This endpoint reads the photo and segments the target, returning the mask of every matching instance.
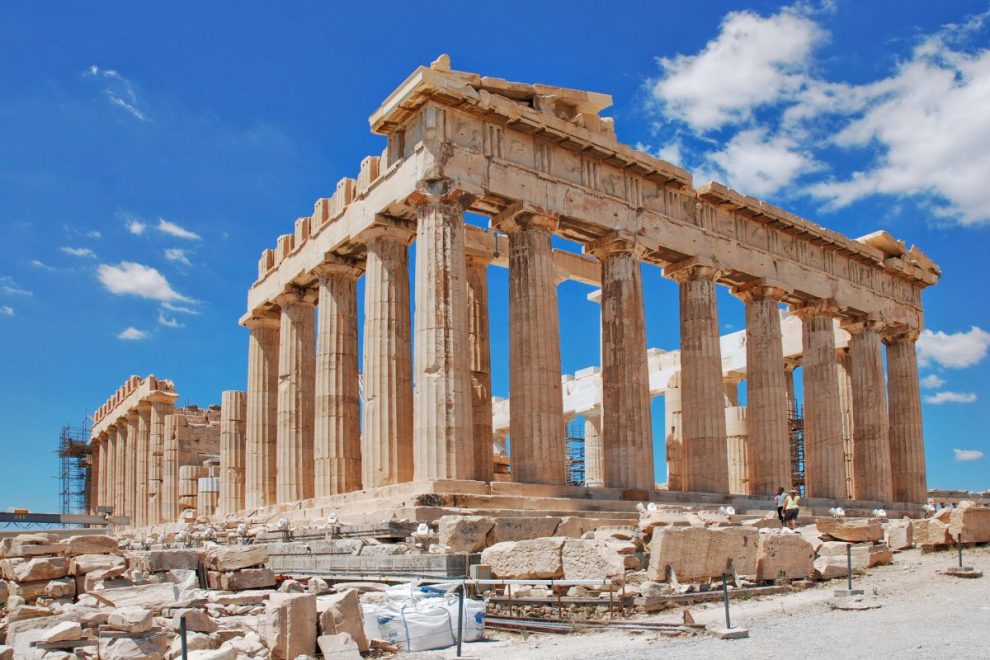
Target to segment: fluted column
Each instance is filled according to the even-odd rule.
[[[565,447],[561,382],[559,331],[556,272],[550,239],[558,224],[555,218],[515,205],[492,220],[493,226],[507,233],[509,238],[510,437],[513,481],[525,483],[565,484]]]
[[[892,496],[890,442],[888,432],[888,418],[882,349],[878,324],[872,320],[845,326],[852,336],[850,348],[851,378],[853,401],[853,473],[854,499],[863,500],[890,501]]]
[[[668,489],[672,491],[685,491],[683,477],[684,471],[683,444],[681,435],[682,421],[682,401],[680,385],[680,371],[671,376],[664,394],[665,424],[665,456],[667,464],[667,481]]]
[[[167,523],[177,521],[180,512],[178,496],[179,468],[179,452],[176,425],[177,417],[174,410],[164,418],[161,499],[161,513],[163,522]]]
[[[837,375],[839,386],[839,396],[842,424],[843,446],[843,457],[845,472],[845,497],[853,500],[855,491],[854,485],[853,450],[853,430],[854,426],[853,413],[853,406],[852,367],[849,348],[842,348],[837,350]]]
[[[602,413],[601,444],[604,468],[604,487],[611,488],[652,490],[654,484],[652,434],[648,366],[640,264],[644,249],[628,237],[610,236],[586,248],[601,261],[602,277],[601,311]]]
[[[148,482],[150,463],[150,427],[151,405],[145,401],[141,401],[137,409],[138,415],[136,472],[135,481],[135,513],[136,527],[143,527],[147,526],[148,500]]]
[[[222,391],[220,435],[220,480],[219,513],[223,515],[239,512],[244,508],[246,436],[245,432],[247,401],[246,391]]]
[[[89,443],[90,447],[89,476],[87,484],[88,498],[88,503],[87,510],[90,515],[95,515],[100,497],[100,488],[99,488],[101,472],[103,467],[100,462],[100,439],[98,438]]]
[[[468,345],[468,314],[465,263],[463,215],[468,201],[446,181],[425,182],[411,200],[417,208],[415,310],[414,474],[416,479],[469,479],[473,470],[473,456],[470,363]]]
[[[728,493],[728,466],[723,387],[715,281],[719,274],[718,269],[689,260],[682,264],[675,264],[665,269],[665,273],[680,284],[681,380],[682,410],[682,448],[684,459],[683,487],[685,491]]]
[[[604,487],[604,480],[603,449],[602,445],[601,426],[602,420],[600,411],[596,409],[584,413],[585,424],[584,429],[585,459],[585,486],[590,487]]]
[[[309,292],[292,289],[278,296],[277,302],[281,308],[281,321],[279,337],[279,356],[277,422],[277,503],[295,502],[312,498],[314,493],[314,449],[313,442],[315,367],[314,317],[314,300]]]
[[[314,270],[319,280],[318,324],[316,357],[314,450],[315,466],[315,497],[325,497],[360,489],[362,481],[358,363],[357,279],[361,272],[354,260],[340,257],[332,257]]]
[[[126,436],[123,460],[126,466],[125,471],[125,483],[124,506],[125,515],[129,516],[129,527],[136,527],[138,522],[137,503],[137,497],[139,440],[138,429],[140,415],[136,409],[133,409],[126,414]]]
[[[246,430],[245,508],[252,509],[274,504],[276,500],[277,448],[277,415],[279,356],[279,319],[270,315],[255,314],[244,323],[249,329]]]
[[[909,502],[921,504],[927,502],[926,468],[921,407],[921,398],[915,342],[918,334],[914,332],[900,332],[887,335],[884,339],[887,346],[887,382],[889,401],[889,425],[893,500],[897,502]]]
[[[802,333],[805,445],[805,475],[806,495],[810,497],[845,498],[845,476],[841,419],[841,410],[837,377],[835,335],[833,319],[836,310],[824,302],[795,309],[794,313],[802,318]]]
[[[489,482],[494,479],[490,354],[487,271],[490,259],[486,257],[468,256],[466,260],[467,290],[469,317],[469,345],[471,372],[474,457],[473,479]]]
[[[173,407],[173,397],[162,398],[160,395],[151,399],[149,468],[148,473],[148,504],[147,525],[157,525],[163,522],[162,513],[162,490],[165,435],[165,418],[171,411]]]
[[[747,464],[746,471],[749,492],[754,495],[773,495],[781,487],[790,488],[791,476],[788,425],[788,380],[783,353],[779,306],[785,290],[760,283],[737,291],[737,295],[745,302],[746,315],[747,445]]]
[[[107,489],[106,505],[113,508],[113,516],[122,516],[122,502],[117,499],[122,491],[121,483],[122,479],[122,464],[120,460],[121,454],[117,453],[122,449],[118,446],[119,430],[118,425],[110,425],[108,429],[108,443],[107,452],[108,458]]]

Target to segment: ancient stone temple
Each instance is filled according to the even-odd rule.
[[[923,323],[921,290],[938,282],[940,270],[929,258],[881,231],[854,240],[715,182],[695,187],[689,172],[617,141],[612,120],[599,114],[612,104],[609,95],[537,84],[529,85],[457,71],[445,56],[413,72],[370,117],[371,130],[388,140],[384,152],[362,160],[356,178],[344,178],[262,256],[241,324],[249,330],[246,395],[228,399],[221,452],[221,479],[237,480],[220,500],[221,512],[289,510],[320,516],[329,511],[410,511],[429,493],[464,507],[524,507],[529,496],[556,510],[626,510],[640,499],[723,502],[732,494],[764,498],[792,477],[788,440],[788,409],[794,405],[794,368],[801,366],[805,429],[804,484],[813,504],[849,499],[913,510],[926,500],[925,465],[915,341]],[[601,361],[593,406],[566,410],[569,378],[561,375],[557,285],[570,278],[601,289]],[[510,400],[492,409],[487,273],[490,267],[509,268]],[[565,422],[580,413],[589,427],[587,486],[565,486]],[[716,289],[725,286],[746,305],[746,328],[732,352],[719,337]],[[653,382],[662,358],[646,346],[646,324],[679,322],[681,346],[663,383]],[[667,491],[655,489],[651,396],[667,396],[666,451],[670,468]],[[161,411],[143,416],[136,405],[134,418],[119,414],[93,438],[154,437]],[[657,320],[643,311],[644,287],[678,286],[680,308]],[[511,484],[495,480],[493,444],[508,433]],[[151,457],[147,497],[162,492],[162,475]],[[582,255],[552,248],[554,235],[584,246]],[[489,217],[489,230],[464,224],[467,213]],[[107,452],[109,469],[99,473],[121,474],[115,463],[131,454]],[[106,491],[130,501],[127,479]],[[745,416],[734,393],[741,379],[746,381]],[[363,374],[358,373],[358,336],[363,336]],[[161,391],[158,406],[169,406],[175,395]],[[412,243],[415,247],[415,282],[409,282]],[[138,523],[157,519],[135,509]],[[365,277],[363,301],[356,294],[360,277]]]

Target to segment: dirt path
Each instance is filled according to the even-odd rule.
[[[561,635],[488,633],[488,641],[465,645],[464,657],[512,660],[610,658],[655,658],[661,655],[682,658],[704,658],[731,653],[733,658],[811,657],[838,656],[849,658],[905,657],[910,658],[990,658],[990,547],[966,551],[965,563],[985,572],[983,578],[966,580],[939,575],[936,571],[956,564],[956,554],[946,552],[922,555],[916,549],[896,554],[894,565],[871,569],[870,574],[856,579],[853,587],[865,589],[882,607],[861,611],[840,611],[829,608],[833,589],[845,587],[844,581],[832,581],[802,592],[732,603],[732,625],[749,628],[750,639],[726,641],[707,636],[688,638],[667,638],[654,633],[637,633],[614,631]],[[724,614],[721,603],[691,607],[697,622],[716,627],[724,626]],[[449,658],[455,655],[452,649],[441,653],[424,653],[407,656],[418,658]],[[641,618],[650,621],[680,621],[678,613]]]

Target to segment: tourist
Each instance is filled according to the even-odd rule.
[[[793,529],[797,529],[797,521],[799,510],[799,497],[796,489],[791,489],[784,501],[784,521],[788,528]]]
[[[778,518],[783,525],[784,519],[783,513],[786,496],[784,487],[780,487],[774,497],[775,504]]]

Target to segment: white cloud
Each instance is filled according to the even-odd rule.
[[[923,330],[917,342],[917,348],[919,364],[923,366],[933,363],[950,368],[965,368],[976,364],[985,357],[990,346],[990,333],[976,326],[971,326],[970,330],[965,332],[949,333],[939,331]]]
[[[920,379],[920,383],[922,387],[930,389],[937,389],[947,382],[936,374],[931,374]]]
[[[190,299],[176,292],[162,274],[154,268],[133,262],[124,261],[115,266],[106,264],[99,265],[97,273],[100,281],[109,292],[120,295],[133,295],[144,298],[168,302],[189,302]]]
[[[14,308],[8,305],[2,305],[0,308],[0,315],[13,316],[15,312]]]
[[[756,128],[737,133],[722,150],[709,155],[710,159],[725,176],[729,185],[755,195],[771,195],[787,185],[801,174],[819,169],[820,165],[791,138],[781,135],[768,137],[764,129]]]
[[[51,271],[55,270],[54,268],[46,264],[41,261],[36,259],[32,259],[29,263],[31,266],[39,269]]]
[[[969,450],[953,449],[956,461],[972,461],[981,459],[984,455],[984,452],[980,450]]]
[[[700,53],[660,59],[663,75],[652,83],[652,95],[669,116],[684,121],[697,131],[705,131],[748,119],[754,109],[777,102],[783,97],[793,97],[805,83],[813,49],[826,35],[816,23],[793,8],[786,8],[774,15],[765,18],[750,11],[730,12],[723,18],[719,35],[708,43]]]
[[[173,328],[179,328],[184,327],[184,324],[180,323],[173,317],[169,317],[164,314],[161,310],[159,310],[158,319],[158,323],[166,327]]]
[[[200,240],[201,236],[167,220],[160,218],[156,228],[160,231],[175,237],[192,240]]]
[[[146,339],[150,334],[146,331],[140,330],[132,326],[129,326],[118,334],[116,338],[123,340],[141,340]]]
[[[142,110],[133,85],[129,80],[113,69],[104,69],[92,64],[84,73],[84,77],[90,77],[99,79],[103,81],[103,93],[112,104],[124,110],[137,119],[143,122],[151,122],[150,117]]]
[[[171,311],[175,313],[179,313],[193,315],[200,315],[199,311],[186,306],[176,304],[169,302],[162,302],[161,307],[166,310]]]
[[[926,395],[923,402],[934,405],[940,405],[944,403],[972,403],[976,401],[977,397],[975,393],[964,393],[948,391],[939,391],[932,395]]]
[[[131,234],[138,235],[142,235],[146,229],[146,224],[139,219],[131,217],[126,220],[126,228]]]
[[[182,264],[188,266],[192,265],[187,255],[187,250],[179,248],[168,248],[164,250],[164,256],[168,261]]]
[[[0,276],[0,293],[10,295],[31,296],[33,293],[19,286],[11,276]]]
[[[96,256],[92,249],[84,247],[72,247],[62,246],[59,251],[72,256],[95,258]]]
[[[97,230],[93,230],[86,232],[86,234],[85,235],[89,238],[96,239],[100,239],[102,236],[101,232]]]

